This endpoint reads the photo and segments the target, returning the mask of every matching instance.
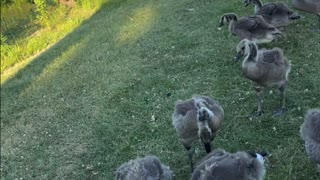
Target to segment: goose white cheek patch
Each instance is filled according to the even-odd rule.
[[[256,155],[257,155],[256,159],[262,164],[264,164],[264,157],[257,153]]]

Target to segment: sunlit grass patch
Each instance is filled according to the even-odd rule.
[[[131,14],[127,14],[128,21],[127,19],[127,24],[121,27],[118,37],[119,41],[120,44],[127,43],[136,40],[143,35],[144,32],[148,31],[151,27],[157,15],[157,10],[150,4],[146,4],[145,6],[137,9],[132,12],[132,17]]]

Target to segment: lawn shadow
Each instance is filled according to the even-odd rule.
[[[87,20],[86,20],[78,27],[72,32],[66,36],[49,48],[43,52],[32,59],[30,63],[23,68],[19,70],[16,74],[1,85],[1,100],[9,98],[13,100],[18,98],[19,94],[29,86],[43,71],[47,67],[51,64],[68,49],[75,44],[80,43],[84,39],[90,37],[90,34],[86,33],[91,31],[82,27],[84,26],[88,26],[88,22],[97,18],[96,16],[100,13],[101,9],[105,11],[110,11],[114,10],[119,7],[123,3],[127,0],[123,0],[121,1],[109,1],[102,5],[100,10],[99,10],[94,14]]]

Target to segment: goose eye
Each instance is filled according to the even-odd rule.
[[[290,11],[289,10],[288,15],[292,15],[294,13]]]
[[[271,31],[274,31],[276,29],[272,27],[268,29]]]

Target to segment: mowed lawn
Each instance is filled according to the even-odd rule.
[[[310,180],[319,178],[314,164],[308,160],[299,132],[305,114],[308,109],[320,107],[320,34],[308,30],[315,27],[316,16],[299,12],[304,18],[293,23],[286,29],[287,37],[270,44],[261,46],[267,48],[280,47],[291,62],[292,68],[287,96],[288,111],[284,117],[273,117],[272,113],[280,104],[279,94],[277,90],[267,90],[264,97],[265,113],[261,118],[250,120],[244,117],[256,109],[256,97],[250,82],[241,75],[240,63],[234,62],[235,48],[239,41],[237,37],[230,35],[226,26],[218,30],[219,18],[223,13],[234,12],[240,16],[252,14],[253,6],[245,8],[241,0],[218,1],[200,0],[121,0],[108,2],[94,15],[66,37],[39,55],[27,66],[1,85],[1,179],[113,179],[116,168],[130,159],[152,154],[158,156],[164,164],[169,165],[173,171],[177,180],[190,179],[190,169],[186,152],[180,143],[176,132],[171,123],[171,117],[175,100],[191,98],[194,94],[209,95],[220,102],[225,111],[225,119],[212,147],[233,152],[240,150],[267,150],[269,154],[266,180]],[[204,156],[205,152],[200,143],[195,143],[195,162]],[[281,0],[290,4],[289,0]]]

